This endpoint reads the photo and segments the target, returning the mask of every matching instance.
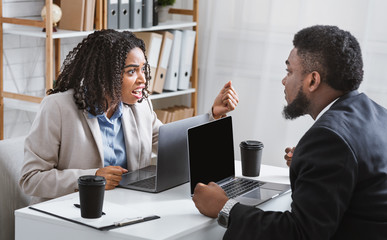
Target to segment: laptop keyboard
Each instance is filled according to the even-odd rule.
[[[221,186],[226,193],[229,198],[234,198],[253,189],[263,185],[265,183],[263,182],[259,182],[259,181],[242,178],[237,178],[232,181],[222,186]]]
[[[152,176],[152,177],[145,179],[129,184],[128,185],[144,188],[150,189],[154,189],[156,184],[155,185],[156,181],[156,176]]]

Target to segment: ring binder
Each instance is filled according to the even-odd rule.
[[[129,15],[129,0],[119,0],[118,3],[118,28],[121,29],[128,29],[129,27],[130,18]]]

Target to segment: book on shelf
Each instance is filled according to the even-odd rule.
[[[85,0],[61,0],[60,3],[60,7],[62,11],[62,17],[58,24],[59,29],[70,30],[79,31],[83,31],[84,18],[85,4]]]
[[[94,20],[96,8],[96,0],[55,0],[55,3],[61,8],[62,12],[62,17],[58,24],[58,28],[63,30],[84,31],[90,31],[94,30]]]

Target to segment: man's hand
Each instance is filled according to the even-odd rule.
[[[217,218],[218,214],[228,200],[228,198],[226,194],[222,188],[214,182],[211,182],[207,185],[200,183],[198,183],[195,188],[194,193],[193,200],[199,212],[206,216],[213,218]]]
[[[285,153],[284,158],[286,161],[287,166],[290,167],[293,155],[295,148],[294,146],[293,148],[287,147],[285,150],[286,155]]]
[[[232,85],[231,81],[228,81],[221,90],[216,98],[212,107],[213,118],[218,119],[225,116],[226,116],[227,113],[234,110],[236,107],[239,101],[238,95]]]
[[[114,189],[119,183],[120,182],[122,178],[122,174],[127,172],[129,171],[119,166],[108,166],[103,168],[98,169],[95,175],[105,177],[106,181],[105,189],[108,190]]]

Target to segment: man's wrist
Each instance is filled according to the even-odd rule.
[[[228,228],[229,224],[229,219],[230,213],[232,209],[232,208],[239,202],[234,199],[229,199],[225,204],[222,209],[219,213],[218,216],[218,221],[219,225],[224,227],[227,228]]]

